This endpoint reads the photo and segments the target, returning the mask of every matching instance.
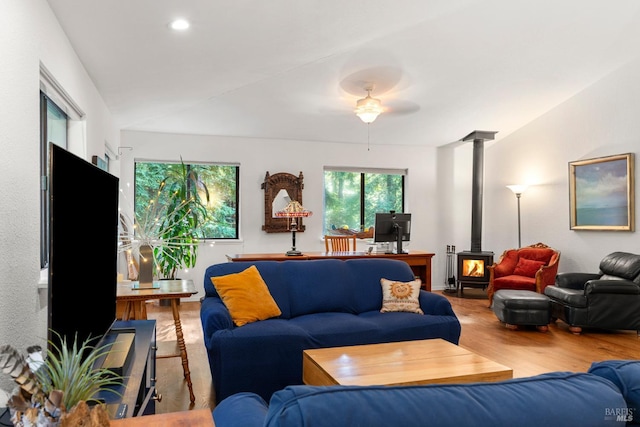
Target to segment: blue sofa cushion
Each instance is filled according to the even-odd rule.
[[[235,427],[239,427],[262,426],[267,415],[268,409],[267,404],[261,397],[254,393],[250,392],[240,392],[224,400],[217,405],[213,413],[214,421],[218,426]]]
[[[421,427],[429,425],[445,427],[476,426],[508,426],[529,427],[552,426],[574,427],[597,426],[621,426],[615,418],[607,415],[608,408],[626,408],[625,401],[617,388],[610,382],[595,375],[584,373],[556,372],[532,377],[515,379],[496,383],[479,383],[399,387],[371,386],[331,386],[327,387],[291,386],[275,393],[271,399],[265,426],[275,427],[324,426],[339,426],[386,427],[390,426]],[[216,425],[226,427],[217,420]]]
[[[375,323],[370,322],[366,319],[354,314],[344,313],[334,313],[325,312],[300,316],[290,319],[289,322],[307,332],[312,340],[312,348],[333,347],[351,345],[355,343],[372,343],[379,342],[380,338],[380,334]]]
[[[204,281],[205,298],[210,297],[220,298],[211,280],[212,277],[221,276],[241,272],[253,265],[255,265],[268,288],[271,295],[280,309],[282,313],[280,317],[286,319],[291,317],[289,303],[287,280],[286,270],[281,267],[279,262],[267,261],[261,261],[257,262],[230,262],[211,265],[205,270]],[[286,261],[289,262],[299,262],[297,261]]]
[[[369,343],[380,342],[404,341],[446,337],[447,340],[458,345],[460,333],[460,324],[456,322],[451,322],[451,315],[423,315],[412,313],[401,312],[381,313],[378,310],[359,314],[360,318],[366,320],[377,328],[377,340]],[[411,316],[411,321],[407,321],[407,315]]]
[[[620,389],[627,403],[629,410],[627,414],[628,420],[633,424],[640,424],[640,362],[636,361],[620,360],[606,360],[608,361],[597,362],[593,362],[588,372],[606,378],[614,383]]]

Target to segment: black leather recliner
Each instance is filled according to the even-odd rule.
[[[575,334],[580,334],[583,327],[588,327],[613,330],[636,330],[640,336],[640,255],[624,252],[613,252],[602,259],[599,266],[600,273],[560,273],[556,275],[555,285],[546,286],[544,293],[551,301],[551,315],[552,321],[560,319],[569,325],[569,330]]]

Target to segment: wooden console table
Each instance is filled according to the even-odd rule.
[[[162,280],[153,282],[159,287],[146,289],[132,289],[132,282],[118,282],[116,300],[118,305],[122,305],[122,320],[147,320],[145,301],[153,299],[161,300],[165,299],[170,300],[176,331],[177,341],[169,351],[158,350],[156,358],[162,358],[181,357],[184,375],[188,385],[191,404],[195,402],[187,355],[186,346],[182,329],[179,311],[179,299],[189,297],[197,293],[192,280]]]
[[[229,262],[248,261],[269,261],[302,260],[325,259],[342,259],[340,260],[363,258],[378,258],[397,259],[406,262],[411,268],[415,275],[421,279],[424,289],[431,292],[431,259],[435,254],[422,251],[411,251],[407,254],[394,254],[357,252],[303,252],[301,256],[288,256],[283,253],[242,254],[226,255]]]

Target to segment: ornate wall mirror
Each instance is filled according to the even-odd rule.
[[[264,191],[264,224],[261,229],[268,233],[285,232],[290,232],[289,224],[290,220],[287,218],[280,218],[274,217],[274,213],[284,208],[288,202],[295,200],[302,204],[303,175],[301,171],[299,176],[287,173],[278,173],[271,175],[267,171],[261,187]],[[302,222],[302,218],[298,218],[297,223],[297,232],[302,232],[306,229]]]

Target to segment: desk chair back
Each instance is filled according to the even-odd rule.
[[[326,252],[345,252],[356,251],[356,235],[325,235],[324,239],[325,243]]]

